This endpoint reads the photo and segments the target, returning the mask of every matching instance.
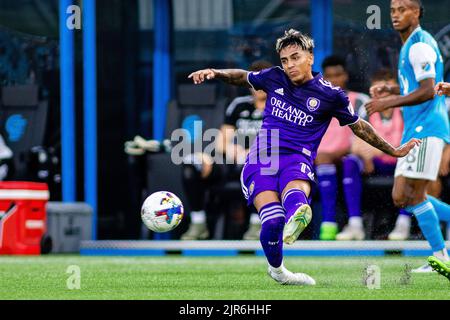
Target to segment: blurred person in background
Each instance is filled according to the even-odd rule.
[[[343,184],[344,196],[349,218],[349,223],[342,229],[344,230],[336,235],[336,240],[363,240],[365,237],[365,231],[362,222],[361,204],[362,188],[362,181],[363,175],[393,176],[397,160],[393,157],[388,155],[373,147],[357,137],[354,137],[351,149],[351,154],[344,157],[342,162],[343,172]],[[374,114],[368,118],[364,108],[360,108],[359,116],[366,119],[383,138],[395,145],[399,145],[401,140],[403,129],[403,121],[400,109],[389,109],[382,112]],[[371,85],[395,85],[396,81],[392,73],[387,69],[381,69],[372,76]],[[400,217],[404,215],[409,219],[410,215],[402,209],[400,211]],[[357,223],[351,222],[357,219]]]
[[[338,190],[338,181],[337,168],[342,162],[342,158],[350,152],[351,142],[353,135],[352,130],[347,126],[341,127],[337,119],[333,118],[319,146],[317,157],[315,162],[320,194],[322,209],[322,221],[320,229],[320,240],[335,240],[338,229],[336,221],[336,202]],[[347,90],[347,84],[349,80],[349,75],[346,69],[346,63],[341,57],[333,55],[325,58],[322,64],[323,75],[325,79],[331,82],[333,86],[339,87],[346,91],[348,97],[356,112],[370,99],[366,94]],[[362,228],[362,219],[355,217],[349,220],[351,224],[358,228]]]
[[[216,150],[223,154],[225,164],[216,164],[208,154],[195,154],[185,161],[183,172],[183,186],[191,209],[190,216],[191,220],[188,230],[181,236],[181,240],[196,240],[207,239],[210,235],[206,221],[205,199],[209,188],[214,185],[232,180],[239,181],[241,171],[250,147],[261,126],[267,96],[265,91],[250,89],[251,95],[238,97],[233,100],[226,109],[224,124],[220,127],[221,137],[217,140]],[[258,240],[261,227],[260,219],[254,208],[248,208],[245,204],[245,199],[241,198],[242,206],[250,216],[249,227],[243,236],[244,240]],[[259,60],[251,64],[249,71],[260,71],[272,67],[271,63],[263,60]],[[202,162],[201,166],[193,164]],[[197,161],[193,158],[198,157]]]

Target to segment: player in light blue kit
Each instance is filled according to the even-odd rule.
[[[241,183],[244,195],[249,203],[254,205],[258,211],[262,224],[260,238],[263,249],[269,264],[268,273],[273,279],[282,284],[303,285],[315,285],[314,279],[303,273],[292,273],[283,266],[282,243],[292,244],[311,221],[312,213],[309,201],[311,185],[315,180],[313,164],[319,144],[333,117],[337,118],[342,126],[349,125],[353,132],[368,143],[390,155],[401,158],[421,142],[416,138],[399,147],[395,148],[379,136],[370,124],[357,116],[344,91],[324,80],[321,74],[312,71],[314,43],[312,39],[295,30],[291,29],[282,37],[277,40],[276,49],[280,56],[282,67],[275,67],[256,72],[234,69],[206,69],[197,71],[189,75],[197,85],[206,80],[218,79],[234,85],[243,86],[265,91],[267,95],[262,127],[251,147],[241,175]]]
[[[391,17],[394,29],[399,32],[403,45],[399,56],[398,69],[399,86],[376,86],[371,88],[371,93],[376,97],[381,93],[388,92],[394,95],[386,98],[376,98],[365,105],[369,115],[390,108],[402,107],[404,122],[403,142],[413,138],[422,139],[422,144],[414,149],[405,157],[398,160],[395,175],[395,180],[392,194],[395,205],[415,215],[423,234],[432,248],[433,254],[429,261],[439,260],[445,262],[450,261],[439,224],[439,220],[450,222],[450,206],[433,197],[426,194],[427,188],[431,182],[437,179],[441,158],[445,143],[449,143],[449,122],[444,97],[435,95],[435,84],[443,80],[443,59],[437,43],[431,35],[420,27],[420,19],[424,13],[420,0],[391,0]],[[415,272],[432,272],[431,266],[427,264],[412,271]]]

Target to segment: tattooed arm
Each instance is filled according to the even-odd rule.
[[[216,69],[208,68],[210,69],[205,69],[194,72],[189,75],[188,78],[192,78],[195,84],[199,84],[207,80],[218,79],[233,85],[242,86],[250,88],[251,87],[247,80],[248,71],[243,70],[239,69]]]
[[[421,141],[417,139],[412,139],[398,148],[394,147],[382,138],[375,130],[370,123],[362,119],[360,119],[355,123],[350,126],[354,134],[374,147],[380,150],[389,155],[396,157],[402,157],[406,156],[409,152],[413,148],[421,143]]]

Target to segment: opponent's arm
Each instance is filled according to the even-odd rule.
[[[230,84],[238,86],[243,86],[249,88],[252,86],[247,82],[248,71],[240,69],[216,69],[208,68],[210,69],[205,69],[194,72],[189,75],[188,78],[192,78],[195,84],[199,84],[207,80],[218,79]]]
[[[398,148],[394,147],[382,138],[368,122],[360,118],[356,123],[349,125],[352,130],[354,134],[374,147],[380,150],[389,155],[396,157],[403,157],[407,155],[411,149],[422,142],[417,139],[412,139]]]
[[[369,115],[369,116],[376,112],[380,112],[386,110],[390,108],[400,107],[411,106],[417,105],[434,98],[435,90],[434,91],[435,83],[434,78],[428,78],[418,82],[420,83],[420,87],[409,94],[404,96],[397,95],[379,99],[374,99],[366,104],[366,109]]]

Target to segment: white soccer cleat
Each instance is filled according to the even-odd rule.
[[[281,271],[280,272],[274,271],[269,265],[268,270],[268,272],[269,276],[279,283],[283,285],[315,285],[316,283],[314,279],[308,275],[303,273],[294,273],[288,270],[283,266]]]
[[[410,234],[410,227],[405,225],[403,225],[399,224],[401,225],[396,225],[394,229],[393,229],[391,233],[389,233],[388,238],[389,240],[393,240],[397,241],[406,240],[409,238]]]
[[[347,225],[342,229],[344,230],[336,235],[336,240],[364,240],[365,238],[365,233],[363,227],[359,227],[348,225]]]
[[[291,216],[286,224],[285,224],[283,232],[283,242],[287,244],[293,244],[297,239],[303,230],[307,227],[310,222],[312,218],[312,211],[311,207],[307,204],[303,204],[303,205],[299,207],[295,213]]]
[[[435,272],[432,267],[428,264],[426,264],[418,268],[414,269],[411,270],[412,273],[430,273]]]

